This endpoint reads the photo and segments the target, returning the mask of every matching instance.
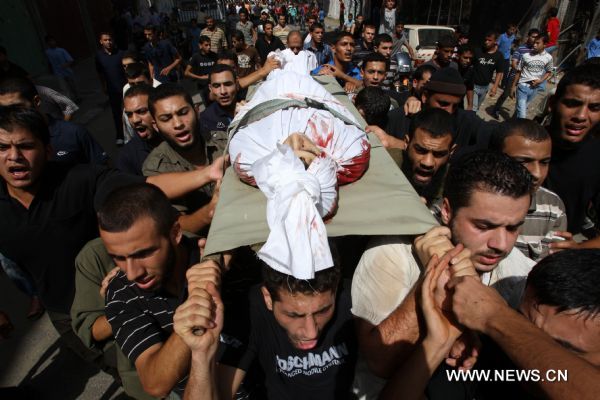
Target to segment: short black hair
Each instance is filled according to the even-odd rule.
[[[440,48],[454,48],[456,45],[456,41],[453,35],[447,34],[441,36],[437,43],[437,47]]]
[[[423,75],[425,72],[429,72],[432,76],[437,70],[434,66],[430,65],[421,65],[417,68],[416,68],[412,75],[412,79],[416,79],[419,80],[423,79]]]
[[[449,135],[452,136],[452,143],[454,140],[455,135],[454,122],[452,117],[449,113],[442,109],[436,108],[427,108],[414,115],[411,119],[409,127],[408,136],[412,138],[417,128],[424,130],[433,138],[438,138]]]
[[[490,36],[493,36],[496,40],[498,37],[498,33],[495,31],[490,31],[492,30],[485,32],[484,38],[486,38]]]
[[[385,122],[387,119],[387,114],[389,111],[391,103],[390,97],[379,87],[366,87],[360,90],[356,96],[355,101],[355,105],[357,109],[362,109],[364,113],[364,117],[367,124],[372,125],[385,126]]]
[[[153,116],[155,115],[155,104],[159,101],[168,98],[172,97],[179,96],[183,97],[188,104],[193,107],[194,103],[190,95],[183,87],[178,84],[174,83],[164,83],[155,88],[151,93],[148,100],[148,107],[150,111]]]
[[[237,75],[235,69],[228,65],[224,64],[214,64],[209,73],[209,83],[210,83],[212,79],[212,75],[224,72],[231,72],[233,76],[234,82],[237,78]]]
[[[536,28],[533,28],[529,30],[527,35],[530,36],[534,34],[538,34],[538,35],[540,34],[540,30]]]
[[[302,280],[286,274],[277,271],[264,264],[262,270],[263,284],[269,293],[273,302],[280,300],[279,291],[286,291],[293,294],[298,293],[311,295],[312,294],[323,293],[329,291],[336,293],[340,280],[340,273],[339,268],[335,267],[330,268],[316,272],[314,278],[309,280]]]
[[[40,113],[34,109],[16,105],[11,106],[0,106],[0,129],[11,132],[16,128],[22,128],[32,133],[36,139],[40,140],[44,145],[48,145],[50,141],[50,135],[46,121]]]
[[[377,62],[382,62],[386,64],[386,69],[387,67],[388,60],[386,57],[379,53],[375,52],[371,52],[365,56],[361,65],[361,69],[364,71],[365,70],[368,63]]]
[[[462,54],[466,52],[469,52],[474,53],[474,50],[472,46],[467,43],[468,44],[463,44],[458,47],[457,52],[458,54]]]
[[[153,79],[152,78],[146,64],[140,62],[136,62],[130,64],[126,66],[125,71],[125,75],[127,79],[134,79],[139,77],[143,75],[149,80]]]
[[[134,85],[129,88],[125,93],[123,97],[124,99],[142,95],[150,96],[154,89],[153,87],[147,84],[143,83],[142,84]]]
[[[348,37],[352,38],[353,41],[354,39],[353,35],[349,32],[342,31],[344,32],[339,32],[335,37],[333,41],[334,44],[336,44],[343,39],[343,38]]]
[[[537,38],[538,39],[542,39],[542,40],[544,44],[548,43],[549,39],[549,36],[544,32],[545,33],[540,33]]]
[[[392,42],[393,44],[393,40],[392,38],[389,34],[383,33],[375,36],[373,43],[375,47],[379,47],[381,43],[387,43]]]
[[[105,35],[112,37],[114,37],[113,33],[108,31],[101,31],[98,35],[98,39],[99,39],[103,38],[101,37]]]
[[[248,12],[243,6],[238,13],[238,15],[239,15],[243,14],[248,15]]]
[[[273,27],[275,26],[274,22],[270,20],[268,20],[262,23],[263,27],[263,28],[267,25],[271,25]]]
[[[310,32],[313,32],[314,30],[319,28],[324,30],[325,29],[323,25],[324,24],[318,23],[320,22],[315,22],[314,25],[313,23],[309,29]]]
[[[232,39],[234,38],[239,41],[245,42],[245,37],[243,32],[239,30],[235,30],[231,33],[231,37]]]
[[[341,281],[340,255],[334,242],[330,239],[329,244],[334,266],[330,268],[316,272],[314,278],[309,280],[302,280],[286,274],[277,271],[267,265],[263,260],[259,260],[262,270],[263,284],[268,291],[271,297],[274,302],[280,300],[279,291],[284,290],[292,294],[298,293],[307,294],[323,293],[331,290],[335,293]]]
[[[20,97],[32,103],[33,107],[34,98],[38,96],[38,92],[36,88],[34,83],[30,80],[26,78],[22,77],[8,77],[0,80],[0,95],[5,95],[9,94],[18,93]]]
[[[546,129],[536,122],[532,120],[521,118],[514,118],[502,122],[499,127],[490,140],[489,149],[492,150],[501,152],[503,151],[506,138],[518,135],[535,142],[540,142],[551,139],[550,135]]]
[[[217,57],[217,61],[220,60],[230,60],[234,62],[236,66],[238,63],[237,55],[233,51],[229,50],[222,50],[218,53]]]
[[[560,100],[564,95],[568,86],[577,84],[587,86],[595,90],[600,90],[600,65],[587,63],[589,64],[583,64],[574,68],[567,72],[559,82],[557,86],[555,95],[553,97],[555,102],[556,101]]]
[[[558,8],[554,7],[550,7],[552,8],[549,8],[548,13],[550,17],[556,17],[558,14]]]
[[[112,191],[106,198],[99,208],[97,213],[99,228],[104,231],[109,232],[123,232],[129,229],[136,222],[142,218],[147,217],[151,218],[155,223],[159,233],[164,237],[168,237],[174,224],[176,223],[179,215],[166,196],[159,188],[151,184],[145,183],[137,183],[120,187]]]
[[[526,196],[531,196],[533,189],[533,178],[524,166],[503,153],[486,150],[481,150],[465,154],[451,164],[444,185],[443,197],[447,199],[452,209],[454,214],[461,208],[469,205],[473,192],[477,190],[506,196],[516,199]]]
[[[154,32],[155,34],[157,30],[157,27],[151,24],[147,24],[144,28],[144,30],[150,30]]]
[[[199,43],[203,43],[208,42],[210,43],[211,41],[210,37],[209,37],[205,35],[201,35],[199,38]]]
[[[557,307],[558,312],[569,311],[574,311],[578,314],[587,318],[600,315],[600,249],[571,249],[555,253],[546,257],[533,267],[528,276],[526,286],[530,289],[537,303],[550,306]]]

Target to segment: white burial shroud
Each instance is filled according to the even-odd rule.
[[[230,139],[229,152],[235,171],[242,181],[259,187],[267,198],[267,220],[270,230],[266,243],[258,253],[259,257],[275,270],[291,275],[298,279],[313,279],[315,272],[331,267],[333,263],[327,240],[327,233],[322,219],[334,216],[337,205],[337,186],[358,180],[368,168],[370,148],[366,133],[355,125],[347,124],[327,110],[307,107],[292,107],[278,110],[258,120],[240,128]],[[232,125],[262,103],[275,99],[287,100],[294,99],[300,100],[311,99],[326,105],[351,121],[356,122],[352,114],[326,90],[309,76],[310,59],[303,50],[298,56],[285,55],[283,69],[273,71],[232,121]],[[321,150],[321,154],[306,168],[289,146],[282,144],[291,133],[303,133]]]

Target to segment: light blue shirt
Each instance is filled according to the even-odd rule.
[[[73,59],[69,53],[63,48],[56,47],[46,49],[46,54],[51,65],[54,74],[61,77],[70,77],[74,75],[73,70],[69,67],[63,67],[64,64],[73,62]]]
[[[587,59],[588,59],[596,57],[600,57],[600,39],[596,37],[595,37],[588,43],[587,50]]]
[[[515,35],[508,36],[505,32],[499,36],[497,43],[498,45],[498,51],[502,54],[504,59],[506,60],[510,58],[511,48],[513,42],[515,38]]]

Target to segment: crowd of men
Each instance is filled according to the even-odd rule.
[[[564,398],[592,399],[600,392],[600,157],[600,65],[594,57],[564,73],[548,103],[548,115],[543,125],[528,114],[527,105],[545,86],[553,71],[547,29],[530,29],[519,47],[515,41],[516,26],[511,24],[503,34],[487,33],[480,44],[465,43],[465,35],[441,37],[434,58],[414,69],[409,90],[398,91],[396,54],[405,50],[415,58],[394,1],[387,0],[380,27],[357,14],[326,40],[322,14],[316,5],[232,3],[225,26],[207,15],[202,29],[192,19],[187,50],[171,41],[159,17],[142,29],[146,41],[137,48],[118,49],[113,32],[100,32],[95,58],[99,79],[109,100],[119,155],[112,161],[84,127],[46,112],[50,96],[0,49],[0,215],[6,227],[0,231],[0,263],[12,281],[32,299],[29,316],[35,318],[46,312],[67,346],[87,361],[117,376],[127,394],[133,398],[238,399],[436,399]],[[271,268],[246,246],[207,260],[202,256],[220,194],[229,126],[256,86],[281,64],[270,52],[303,53],[315,67],[309,74],[324,77],[344,90],[364,119],[372,141],[383,145],[403,175],[440,224],[419,236],[343,237],[329,239],[335,266],[316,273],[314,279],[301,280]],[[476,112],[486,97],[500,94],[492,112],[496,116],[508,96],[516,96],[515,119],[484,121]],[[452,372],[537,371],[540,379],[452,379]],[[8,336],[12,327],[8,314],[0,311],[0,336]],[[62,94],[77,102],[77,87],[68,82]],[[194,82],[192,94],[179,83],[185,78]],[[55,40],[48,38],[49,54],[59,53]],[[292,30],[287,23],[306,25],[306,31]],[[356,210],[367,225],[369,210]],[[565,370],[568,378],[552,380]]]

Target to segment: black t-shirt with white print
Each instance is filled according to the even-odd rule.
[[[473,81],[475,85],[486,86],[491,82],[494,72],[498,73],[502,72],[502,67],[504,60],[500,52],[496,51],[492,53],[488,53],[479,48],[476,48],[473,61]]]
[[[242,349],[230,349],[225,352],[219,362],[247,371],[253,366],[253,361],[257,360],[264,373],[268,398],[273,400],[300,399],[328,400],[349,398],[357,356],[357,344],[351,312],[350,284],[345,281],[337,293],[335,314],[322,333],[317,346],[310,350],[296,349],[291,343],[285,331],[277,322],[272,312],[267,309],[259,285],[252,288],[249,295],[250,320],[251,326],[249,338],[242,339],[239,332],[234,334],[239,340],[248,344]]]

